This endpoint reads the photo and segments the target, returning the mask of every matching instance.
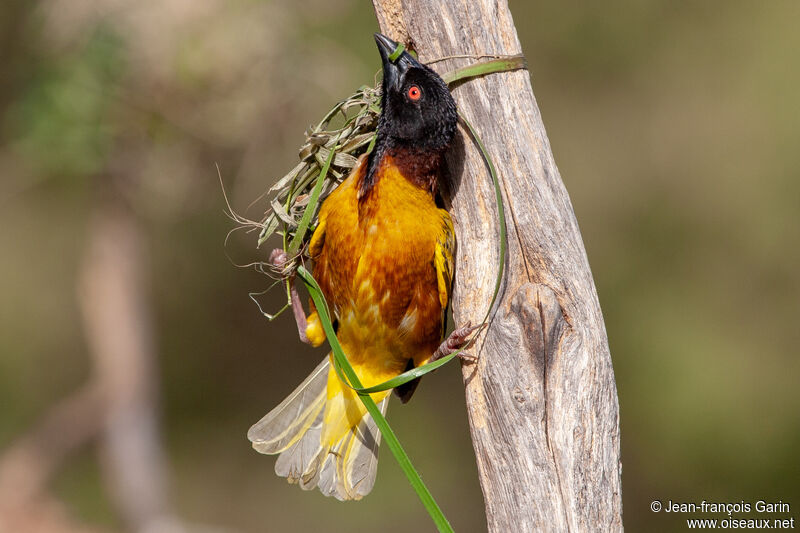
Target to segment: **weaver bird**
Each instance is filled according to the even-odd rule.
[[[453,352],[467,343],[466,337],[476,329],[467,324],[442,341],[453,272],[455,238],[450,215],[436,204],[437,180],[443,155],[453,140],[457,124],[456,104],[440,76],[406,52],[390,60],[398,44],[382,35],[375,34],[383,65],[382,106],[374,149],[324,201],[308,250],[314,265],[313,271],[337,323],[337,338],[364,387],[377,385],[410,369]],[[308,490],[318,487],[323,494],[343,500],[360,499],[372,489],[375,481],[380,434],[358,396],[337,377],[329,355],[294,392],[250,429],[248,436],[257,451],[277,455],[276,473]],[[326,339],[314,305],[307,320],[294,287],[291,300],[301,339],[317,347]],[[394,389],[404,403],[409,400],[419,380]],[[389,391],[371,394],[382,412],[386,413]],[[287,259],[282,250],[275,250],[271,260],[280,266]]]

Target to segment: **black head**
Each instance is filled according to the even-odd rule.
[[[396,42],[377,32],[375,38],[383,63],[383,79],[382,112],[378,127],[378,135],[386,141],[390,146],[425,151],[440,151],[445,149],[453,139],[456,130],[457,116],[456,105],[444,81],[433,70],[419,62],[405,50],[395,58],[391,58],[398,46]]]

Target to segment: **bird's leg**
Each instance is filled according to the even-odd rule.
[[[288,278],[290,290],[290,295],[291,305],[298,330],[299,337],[301,341],[307,344],[311,344],[306,334],[307,320],[295,283],[295,277],[293,272]],[[277,248],[271,252],[269,261],[278,271],[283,272],[285,266],[288,261],[288,255],[283,249]]]
[[[475,326],[471,326],[471,322],[468,321],[464,326],[453,331],[441,344],[428,362],[433,362],[447,356],[460,349],[465,349],[471,347],[474,342],[474,339],[467,340],[470,334],[481,329],[487,325],[485,323]],[[475,363],[477,361],[477,357],[462,350],[458,355],[459,358]]]

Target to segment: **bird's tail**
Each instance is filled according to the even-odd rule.
[[[375,482],[380,434],[374,422],[355,393],[341,384],[336,374],[330,367],[330,357],[326,357],[318,367],[281,403],[249,429],[248,438],[258,452],[266,454],[280,454],[276,462],[276,473],[307,491],[317,486],[323,494],[342,500],[357,500],[369,493]],[[383,414],[387,411],[388,393],[372,394]]]

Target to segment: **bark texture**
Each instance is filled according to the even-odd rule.
[[[618,400],[605,327],[577,221],[551,152],[527,70],[490,75],[460,84],[452,90],[460,110],[472,123],[490,152],[499,173],[508,220],[507,274],[491,325],[474,349],[480,362],[463,367],[469,419],[490,531],[622,531]],[[460,0],[437,2],[430,0],[373,0],[381,31],[415,49],[423,62],[451,55],[516,54],[522,51],[506,0]],[[463,136],[448,158],[449,181],[446,185],[458,239],[457,268],[453,304],[456,325],[481,320],[493,290],[500,249],[494,193],[488,171],[467,132]],[[469,63],[472,59],[454,58],[432,65],[441,73]]]

